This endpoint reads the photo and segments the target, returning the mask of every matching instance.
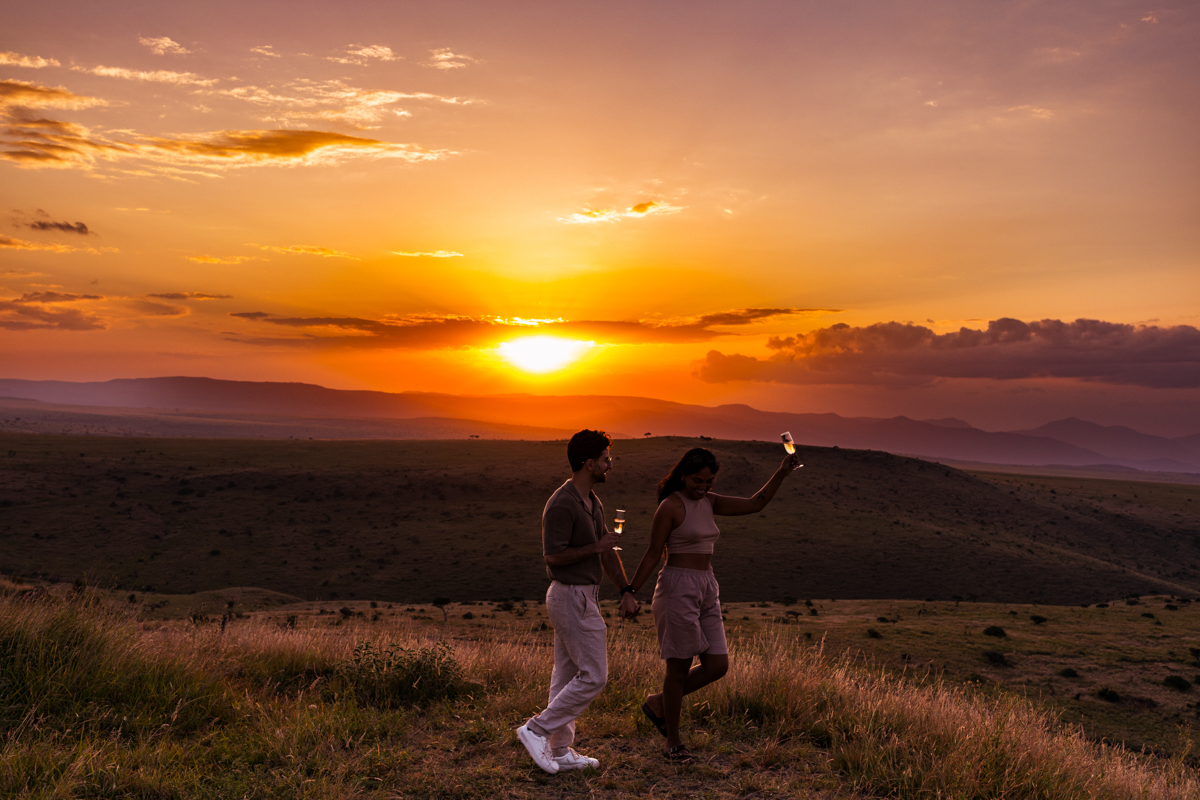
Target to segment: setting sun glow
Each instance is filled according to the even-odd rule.
[[[541,335],[516,339],[499,344],[498,350],[501,357],[510,364],[526,372],[538,374],[544,374],[558,370],[578,360],[591,348],[595,346],[595,342],[572,340],[546,335]]]

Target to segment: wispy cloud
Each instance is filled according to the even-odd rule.
[[[666,215],[678,213],[684,208],[675,206],[663,201],[643,201],[621,210],[607,209],[591,209],[571,214],[565,217],[558,217],[558,221],[570,224],[589,224],[615,222],[629,218],[635,219],[655,215]]]
[[[274,52],[272,45],[264,45],[258,47],[250,48],[250,52],[265,56],[278,58],[282,56],[278,53]]]
[[[26,241],[0,234],[0,248],[20,250],[34,250],[56,252],[62,253],[75,251],[80,249],[72,246],[57,244],[50,244]]]
[[[166,37],[151,38],[145,37],[139,37],[139,42],[143,45],[150,49],[151,52],[157,55],[181,55],[188,54],[192,52],[170,38]]]
[[[92,233],[86,224],[82,222],[71,223],[62,221],[36,220],[30,223],[26,223],[26,227],[36,230],[45,231],[56,231],[79,234],[85,236]]]
[[[477,59],[464,55],[455,53],[449,48],[441,48],[430,51],[430,57],[425,65],[444,70],[465,68],[469,63],[480,63]]]
[[[318,81],[298,79],[277,90],[251,85],[218,90],[212,90],[213,94],[230,97],[261,106],[271,117],[283,120],[318,119],[341,122],[361,127],[369,127],[387,117],[406,117],[412,115],[407,109],[393,107],[404,100],[429,101],[452,105],[470,105],[473,101],[467,98],[451,97],[422,92],[408,92],[366,89],[350,85],[340,80]]]
[[[463,257],[462,253],[452,251],[440,250],[428,252],[417,252],[391,251],[393,255],[405,257],[421,257],[446,258]]]
[[[393,159],[412,163],[437,160],[452,154],[411,144],[401,144],[319,130],[225,130],[180,137],[132,135],[132,140],[113,140],[74,123],[35,117],[16,107],[15,97],[25,106],[27,100],[45,105],[86,104],[92,98],[82,98],[62,90],[9,81],[0,83],[0,105],[8,97],[11,102],[6,110],[7,124],[0,132],[0,156],[21,166],[93,169],[101,161],[140,161],[156,172],[177,177],[201,176],[214,177],[212,172],[178,170],[184,167],[206,170],[255,166],[328,165],[358,158]]]
[[[0,300],[0,328],[10,330],[56,330],[79,331],[100,330],[107,327],[102,318],[97,315],[81,309],[56,307],[52,305],[26,301]]]
[[[389,47],[381,45],[372,45],[368,46],[358,45],[351,45],[346,50],[344,55],[326,57],[327,60],[337,63],[351,65],[365,65],[372,60],[385,61],[394,61],[401,60],[402,56],[395,55]]]
[[[60,62],[55,59],[48,59],[38,56],[28,56],[9,51],[4,51],[0,53],[0,65],[13,66],[36,69],[51,66],[56,67],[60,67]]]
[[[187,259],[197,263],[214,264],[237,264],[244,261],[255,260],[254,257],[246,256],[239,256],[223,257],[202,255],[200,256],[189,256]]]
[[[12,107],[81,109],[96,106],[107,105],[106,101],[96,98],[78,95],[62,87],[48,87],[17,80],[0,80],[0,109],[8,109]]]
[[[344,346],[366,348],[404,348],[427,349],[459,347],[490,347],[517,336],[540,334],[618,344],[678,343],[709,341],[732,333],[717,328],[741,325],[771,317],[824,313],[826,309],[742,309],[699,317],[674,320],[580,320],[548,319],[544,320],[437,314],[390,316],[380,319],[334,316],[304,317],[283,317],[260,311],[234,312],[231,316],[258,323],[293,329],[300,335],[287,337],[234,337],[238,341],[252,344],[302,346]]]
[[[324,247],[308,246],[299,245],[295,246],[279,246],[251,244],[251,246],[267,251],[297,255],[314,255],[327,258],[340,258],[352,260],[362,260],[349,254]]]
[[[776,353],[764,359],[738,354],[727,355],[714,350],[695,366],[695,375],[703,380],[716,383],[739,380],[800,384],[925,384],[948,378],[980,378],[998,380],[1053,378],[1160,388],[1200,388],[1200,330],[1184,325],[1169,327],[1124,324],[1084,319],[1067,322],[1051,319],[1029,322],[1004,318],[990,321],[984,330],[963,327],[958,331],[940,335],[923,325],[893,322],[857,327],[841,324],[790,337],[772,337],[767,346]]]
[[[24,303],[60,303],[75,302],[87,300],[101,300],[105,297],[96,295],[65,293],[53,291],[42,291],[40,292],[26,293],[19,298],[9,302]]]
[[[88,67],[74,66],[74,71],[100,76],[117,78],[127,80],[162,83],[178,85],[207,87],[217,84],[220,79],[207,79],[190,72],[176,72],[164,70],[147,71],[105,66]]]
[[[198,292],[173,292],[171,293],[154,293],[146,295],[147,297],[168,300],[182,301],[185,300],[207,300],[232,299],[234,296],[225,294],[217,295]]]

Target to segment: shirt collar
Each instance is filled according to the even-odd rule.
[[[565,483],[567,489],[580,504],[583,505],[583,499],[574,483],[569,478]],[[598,504],[598,498],[593,491],[589,491],[589,497]],[[594,503],[592,513],[595,514],[596,506]]]

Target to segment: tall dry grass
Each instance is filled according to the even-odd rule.
[[[0,794],[25,797],[85,794],[121,796],[385,796],[401,787],[418,796],[440,796],[468,747],[484,748],[490,760],[455,791],[462,796],[493,796],[529,767],[512,743],[511,727],[544,705],[552,657],[544,637],[497,635],[450,642],[453,658],[472,685],[466,694],[416,707],[392,707],[357,693],[343,672],[361,641],[419,651],[437,641],[429,628],[387,628],[371,625],[289,629],[265,622],[243,621],[220,634],[213,626],[166,625],[143,629],[122,613],[77,602],[20,599],[0,596]],[[684,733],[710,753],[727,745],[760,751],[759,764],[819,747],[844,784],[871,795],[904,798],[994,798],[998,800],[1190,800],[1200,796],[1196,774],[1179,761],[1162,762],[1094,744],[1021,698],[981,696],[938,681],[907,679],[773,635],[731,641],[731,671],[721,682],[688,699]],[[610,637],[610,683],[583,720],[591,736],[627,739],[645,694],[656,690],[662,667],[646,636],[615,629]],[[644,767],[628,755],[624,767],[635,778]],[[735,797],[744,780],[722,795]]]

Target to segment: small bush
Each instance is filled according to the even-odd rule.
[[[1117,703],[1121,702],[1121,696],[1114,690],[1107,687],[1103,687],[1097,691],[1096,696],[1101,699],[1113,703]]]
[[[997,651],[990,650],[982,652],[982,657],[990,664],[998,666],[1009,666],[1009,662],[1004,653]]]
[[[1005,638],[1007,635],[1004,629],[999,626],[989,626],[983,630],[983,635],[999,638]]]
[[[1041,625],[1048,621],[1048,618],[1043,616],[1034,614],[1035,615],[1030,615],[1030,620],[1036,625]]]
[[[1062,677],[1067,678],[1079,678],[1079,673],[1073,668],[1067,667],[1060,670],[1058,674]]]
[[[425,648],[409,649],[393,644],[380,648],[370,641],[365,641],[356,646],[350,659],[339,666],[339,672],[353,690],[357,701],[374,707],[391,708],[423,703],[440,699],[451,699],[462,694],[468,687],[462,668],[455,659],[448,644],[444,641]]]
[[[877,630],[873,628],[869,628],[866,632],[867,637],[873,639],[879,639],[883,638],[881,633]]]
[[[1163,685],[1169,688],[1182,692],[1190,691],[1192,684],[1186,679],[1181,676],[1175,675],[1168,675],[1163,681]]]

